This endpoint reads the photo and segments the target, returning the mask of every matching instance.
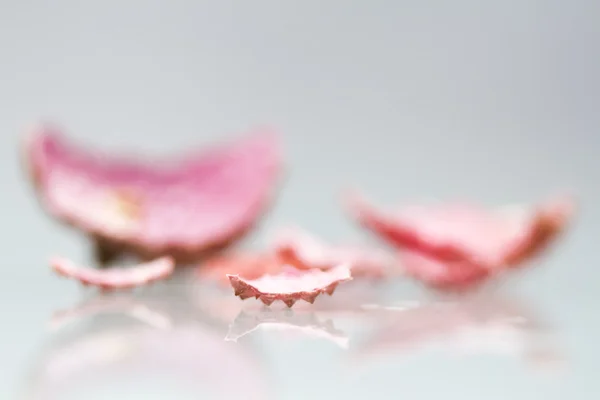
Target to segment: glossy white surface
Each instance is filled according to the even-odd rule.
[[[0,231],[3,247],[0,313],[3,317],[0,370],[0,397],[9,399],[37,391],[49,395],[50,376],[76,371],[78,378],[65,378],[66,386],[53,388],[59,399],[133,399],[242,398],[252,391],[260,399],[381,398],[439,399],[596,399],[600,391],[597,370],[600,318],[595,306],[600,302],[597,239],[600,235],[598,173],[600,81],[599,72],[600,6],[596,1],[366,1],[251,1],[106,1],[93,3],[63,0],[52,2],[0,2],[0,140],[3,224]],[[42,214],[23,175],[18,157],[19,136],[28,123],[47,118],[62,123],[75,140],[102,148],[156,154],[181,150],[268,123],[284,135],[289,173],[274,209],[243,245],[261,245],[270,230],[292,222],[328,240],[360,239],[361,232],[340,209],[339,194],[346,186],[357,186],[376,199],[388,203],[431,198],[468,198],[488,204],[532,202],[565,188],[578,195],[581,209],[573,228],[540,266],[511,277],[495,295],[504,300],[487,304],[477,325],[466,325],[471,315],[456,305],[422,306],[431,296],[408,281],[391,284],[374,297],[356,300],[360,314],[321,312],[291,315],[249,314],[255,322],[238,318],[240,301],[226,292],[229,308],[198,295],[202,287],[188,287],[183,278],[141,293],[158,304],[154,313],[147,301],[126,316],[92,317],[49,333],[47,323],[55,311],[75,307],[87,293],[73,282],[56,278],[48,268],[48,257],[59,252],[82,262],[90,261],[86,239]],[[77,345],[72,354],[90,361],[86,365],[64,358],[51,369],[52,354]],[[376,358],[360,351],[372,340],[373,346],[403,339]],[[529,317],[543,326],[541,337],[523,326]],[[402,308],[412,304],[409,314],[381,307]]]

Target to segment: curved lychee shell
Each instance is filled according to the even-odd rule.
[[[210,250],[225,247],[248,232],[258,221],[273,198],[282,165],[282,157],[278,137],[270,131],[257,132],[227,143],[213,146],[169,160],[150,160],[143,162],[138,158],[119,157],[86,150],[72,144],[55,127],[40,125],[31,130],[24,144],[24,160],[42,206],[51,216],[88,234],[96,241],[98,258],[106,262],[119,252],[129,252],[147,260],[167,255],[179,262],[191,262],[203,256]]]

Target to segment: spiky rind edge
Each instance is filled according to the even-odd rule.
[[[262,302],[269,307],[274,301],[279,300],[285,303],[289,309],[299,300],[303,300],[313,305],[316,298],[321,294],[326,293],[331,296],[335,291],[339,284],[353,279],[348,268],[348,276],[344,278],[339,278],[334,280],[330,283],[323,287],[314,289],[310,291],[303,291],[288,293],[266,293],[259,290],[246,281],[238,275],[227,274],[231,285],[234,290],[234,294],[244,300],[254,297]]]

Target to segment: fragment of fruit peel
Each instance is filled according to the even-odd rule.
[[[320,294],[325,293],[332,295],[339,284],[353,279],[347,265],[342,265],[323,272],[317,269],[305,271],[292,268],[287,268],[282,272],[276,275],[266,275],[254,280],[247,280],[235,275],[227,274],[236,295],[243,300],[252,297],[260,300],[266,305],[270,305],[277,300],[283,301],[288,307],[292,307],[298,300],[302,300],[313,303]]]

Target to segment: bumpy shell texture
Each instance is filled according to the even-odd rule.
[[[243,300],[253,297],[260,300],[266,305],[270,305],[277,300],[283,301],[288,307],[292,307],[298,300],[302,300],[313,303],[320,294],[325,293],[332,295],[340,283],[352,280],[350,269],[346,266],[342,265],[326,271],[316,270],[304,271],[292,268],[287,269],[279,274],[275,275],[266,275],[254,280],[246,280],[237,275],[227,275],[236,295]]]
[[[397,262],[387,251],[371,246],[345,245],[328,244],[319,238],[300,228],[291,227],[277,231],[272,245],[274,253],[284,262],[301,269],[308,269],[315,268],[326,270],[345,263],[350,266],[353,277],[359,277],[382,278],[388,276],[392,273],[392,268]]]
[[[451,287],[456,285],[463,286],[480,282],[500,272],[520,265],[542,251],[562,233],[572,218],[575,208],[574,200],[569,197],[555,197],[531,207],[508,207],[491,210],[472,204],[460,203],[447,203],[406,206],[394,212],[380,210],[359,196],[353,195],[345,200],[349,212],[361,225],[400,251],[400,258],[407,273],[418,279],[435,286]]]
[[[79,229],[95,238],[105,253],[110,248],[116,251],[131,252],[147,259],[168,255],[179,261],[195,260],[210,249],[223,247],[244,234],[258,221],[273,197],[282,165],[282,157],[278,137],[271,131],[253,133],[224,144],[216,145],[163,162],[114,156],[86,150],[69,142],[56,128],[49,126],[36,126],[28,135],[24,150],[25,161],[43,207],[52,216]]]

